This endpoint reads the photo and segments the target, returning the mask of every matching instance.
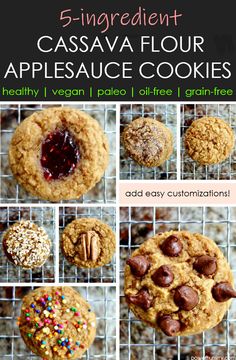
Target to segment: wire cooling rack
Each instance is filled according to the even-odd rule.
[[[158,167],[150,168],[138,165],[136,162],[126,156],[122,141],[120,141],[120,179],[126,180],[139,179],[156,179],[160,180],[177,179],[176,150],[176,135],[177,113],[176,105],[170,104],[124,104],[120,106],[120,132],[121,136],[126,125],[135,119],[141,117],[150,117],[162,122],[172,131],[174,138],[174,150],[169,160],[168,160],[162,165]]]
[[[147,326],[135,318],[131,311],[129,311],[125,300],[123,291],[124,279],[124,270],[125,262],[132,252],[145,240],[149,238],[155,233],[173,230],[181,230],[186,229],[192,232],[198,232],[206,235],[215,240],[227,258],[235,276],[236,268],[236,208],[224,207],[181,207],[163,207],[159,208],[120,208],[120,254],[121,262],[120,277],[121,281],[120,330],[120,358],[123,360],[141,360],[145,359],[152,360],[231,360],[236,360],[236,304],[234,300],[230,309],[221,323],[213,329],[199,335],[184,337],[168,337],[161,333]]]
[[[55,259],[55,219],[54,208],[48,207],[0,207],[0,282],[53,282],[55,277],[55,266],[56,268]],[[51,253],[48,259],[42,267],[32,270],[25,270],[20,267],[16,267],[9,261],[7,259],[3,251],[2,244],[2,235],[7,228],[20,220],[29,220],[32,222],[45,229],[52,243]]]
[[[0,184],[0,202],[5,203],[45,203],[46,201],[35,198],[25,191],[22,187],[18,185],[12,174],[8,161],[8,155],[9,143],[16,128],[19,123],[34,112],[53,106],[59,106],[63,104],[54,105],[42,104],[28,105],[24,104],[20,105],[16,105],[10,104],[6,105],[0,104],[1,126],[1,138],[0,157],[1,161]],[[78,200],[70,201],[70,203],[89,203],[93,202],[100,203],[114,203],[116,196],[115,190],[116,180],[116,171],[115,167],[116,161],[116,134],[115,130],[116,126],[116,106],[112,104],[100,104],[96,105],[90,104],[68,104],[68,103],[63,106],[69,106],[83,110],[98,120],[109,140],[110,148],[109,161],[109,165],[104,175],[98,184],[86,194]]]
[[[75,287],[75,290],[79,291],[82,296],[91,304],[92,310],[96,313],[97,321],[97,332],[95,340],[92,345],[82,358],[89,360],[116,360],[116,292],[115,287],[105,287]],[[17,359],[42,359],[29,351],[21,338],[17,323],[17,318],[20,314],[21,302],[24,295],[33,288],[17,287],[2,287],[0,290],[0,356],[1,360],[6,359],[16,360]]]
[[[71,282],[75,283],[84,282],[92,283],[90,282],[113,283],[116,281],[116,259],[114,255],[110,263],[101,267],[92,269],[85,269],[79,268],[67,262],[60,250],[60,259],[59,282]],[[84,208],[80,207],[59,207],[59,222],[60,236],[67,225],[72,221],[78,218],[95,218],[100,220],[108,225],[113,229],[114,233],[116,232],[116,209],[113,207],[88,207]]]
[[[236,134],[236,104],[188,104],[182,105],[181,118],[181,133],[182,137],[181,154],[181,178],[185,180],[189,179],[200,180],[236,180],[236,150],[235,147],[230,157],[220,164],[203,166],[198,164],[188,156],[185,150],[184,141],[184,135],[188,127],[191,125],[192,121],[205,116],[212,116],[218,117],[226,121],[232,128]]]

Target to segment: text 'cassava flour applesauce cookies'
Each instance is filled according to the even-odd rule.
[[[51,242],[47,234],[44,229],[29,221],[22,221],[12,225],[8,229],[3,235],[3,249],[9,261],[11,261],[14,265],[19,266],[25,269],[33,269],[41,266],[45,263],[49,256],[50,252]]]
[[[67,225],[63,232],[61,239],[61,246],[63,254],[69,262],[78,267],[85,268],[93,268],[100,267],[110,262],[115,251],[115,235],[110,227],[97,219],[91,218],[81,218],[73,221]]]
[[[173,151],[173,137],[171,131],[162,123],[154,119],[150,118],[138,118],[130,123],[128,126],[126,126],[122,134],[123,141],[126,153],[130,157],[139,164],[148,167],[154,167],[162,165],[165,161],[169,159]]]
[[[54,202],[62,200],[77,199],[93,187],[101,178],[108,164],[108,154],[109,150],[108,141],[102,129],[97,121],[84,112],[79,110],[65,107],[59,107],[57,108],[49,108],[39,112],[35,112],[21,123],[16,130],[11,141],[9,152],[9,160],[12,171],[17,180],[28,192],[37,197]]]
[[[125,295],[129,307],[138,318],[150,326],[162,331],[168,336],[191,335],[200,333],[217,325],[222,319],[230,304],[230,299],[236,296],[236,292],[233,288],[233,277],[229,265],[222,252],[212,240],[200,234],[186,231],[170,231],[155,236],[144,242],[132,255],[127,261],[125,269]]]
[[[19,326],[21,335],[24,341],[30,350],[37,355],[46,360],[76,359],[81,358],[84,352],[90,347],[94,340],[96,333],[96,316],[91,310],[89,303],[76,291],[70,287],[41,287],[30,292],[24,297],[19,320]]]
[[[189,156],[194,160],[200,164],[203,165],[217,164],[222,162],[229,157],[232,151],[234,146],[235,138],[234,133],[230,126],[223,120],[218,118],[212,117],[204,117],[194,121],[191,125],[187,130],[185,136],[185,147]]]

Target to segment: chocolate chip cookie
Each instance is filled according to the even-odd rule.
[[[235,138],[234,133],[230,126],[223,120],[218,118],[212,117],[204,117],[193,121],[193,122],[186,132],[184,141],[185,143],[185,147],[189,156],[194,160],[200,164],[204,165],[217,164],[222,162],[229,157],[232,151],[234,146]]]
[[[96,316],[91,310],[89,303],[76,291],[70,287],[41,287],[30,292],[24,297],[19,322],[19,327],[22,338],[30,350],[37,355],[46,360],[76,359],[81,358],[84,352],[90,347],[94,340],[96,333]]]
[[[162,331],[169,336],[190,335],[200,333],[217,325],[222,319],[231,302],[230,299],[236,297],[236,292],[233,288],[233,277],[229,265],[222,252],[212,240],[200,234],[186,231],[171,231],[156,235],[142,244],[127,261],[125,269],[125,294],[128,305],[136,316],[150,326]]]
[[[7,231],[3,235],[3,249],[9,261],[13,263],[14,265],[19,266],[25,269],[33,269],[41,266],[45,263],[49,256],[50,252],[51,242],[46,232],[43,228],[36,225],[36,224],[29,221],[22,221],[16,223],[9,227]]]
[[[81,218],[73,221],[67,225],[63,232],[61,239],[61,248],[64,255],[69,262],[78,267],[85,268],[93,268],[100,267],[110,262],[115,250],[115,235],[110,227],[106,224],[97,219],[91,218]]]
[[[59,107],[57,108],[49,108],[39,112],[35,112],[21,123],[16,130],[12,138],[9,150],[9,161],[13,174],[17,180],[28,192],[37,197],[54,202],[62,200],[78,199],[84,194],[88,192],[101,178],[108,164],[108,156],[109,150],[108,141],[102,129],[97,121],[83,111],[66,107]]]
[[[124,130],[122,134],[122,138],[127,156],[131,157],[135,161],[139,164],[148,167],[154,167],[162,165],[165,161],[169,159],[173,151],[173,137],[171,131],[162,123],[154,119],[150,118],[138,118],[131,122]]]

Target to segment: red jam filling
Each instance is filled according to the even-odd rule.
[[[69,175],[73,173],[76,166],[80,158],[80,153],[74,137],[70,134],[68,130],[56,130],[50,133],[44,140],[42,144],[41,153],[41,157],[40,161],[43,168],[44,173],[44,177],[47,181],[60,179]]]

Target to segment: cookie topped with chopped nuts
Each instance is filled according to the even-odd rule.
[[[3,234],[3,249],[9,261],[13,263],[14,265],[22,267],[24,269],[32,269],[40,267],[45,263],[49,256],[50,252],[51,242],[45,230],[34,223],[27,221],[20,221],[9,227],[7,231]]]
[[[236,292],[233,288],[233,276],[226,258],[213,240],[201,234],[183,231],[171,231],[158,234],[147,240],[137,249],[133,253],[126,263],[125,270],[125,287],[124,292],[129,307],[137,317],[150,326],[159,330],[168,336],[181,336],[197,334],[214,327],[221,321],[230,305],[232,298],[236,298]]]
[[[162,165],[165,161],[169,159],[173,151],[173,136],[170,130],[161,122],[151,118],[139,118],[134,120],[127,126],[125,128],[122,134],[122,138],[126,153],[130,157],[139,164],[148,167],[154,167]]]
[[[28,348],[43,359],[47,360],[76,359],[81,358],[85,351],[90,347],[94,340],[96,333],[96,317],[94,312],[92,312],[90,304],[81,296],[79,292],[70,287],[51,287],[40,287],[28,293],[23,299],[20,318],[19,319],[19,326],[21,335]]]
[[[188,154],[191,158],[200,164],[203,165],[219,164],[225,160],[229,157],[233,149],[235,140],[235,136],[233,131],[230,126],[227,122],[221,119],[213,117],[203,117],[193,121],[191,125],[187,130],[185,136],[185,147]]]
[[[78,267],[85,268],[93,268],[100,267],[110,262],[115,250],[115,235],[110,227],[106,224],[97,219],[91,218],[81,218],[73,221],[67,225],[63,232],[61,239],[61,248],[64,255],[69,262]]]

